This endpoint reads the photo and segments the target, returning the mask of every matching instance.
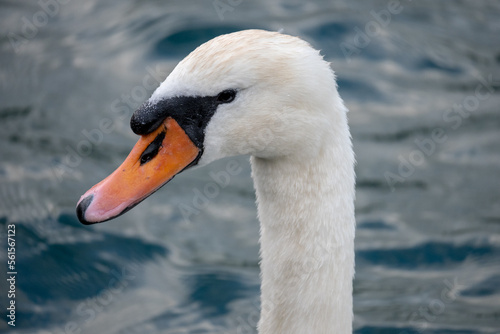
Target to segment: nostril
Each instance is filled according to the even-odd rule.
[[[161,133],[157,135],[153,142],[152,141],[141,155],[140,160],[140,164],[142,165],[148,162],[154,158],[158,153],[161,147],[166,134],[166,133],[167,132],[163,131]]]
[[[87,221],[85,218],[85,213],[87,209],[91,203],[93,199],[93,195],[90,195],[85,198],[79,202],[76,209],[76,213],[78,218],[81,223],[87,225],[92,224],[92,222]]]

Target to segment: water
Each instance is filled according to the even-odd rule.
[[[116,168],[125,157],[136,140],[127,123],[135,107],[145,100],[176,63],[197,45],[219,34],[247,28],[264,28],[301,36],[321,50],[337,72],[340,92],[350,110],[349,117],[357,158],[357,196],[356,277],[354,283],[355,332],[363,333],[498,333],[500,326],[500,176],[500,114],[500,5],[495,1],[401,2],[396,6],[389,1],[351,2],[244,1],[217,12],[212,2],[180,1],[71,1],[46,7],[46,15],[38,2],[12,0],[1,3],[0,78],[0,185],[1,259],[6,259],[7,224],[16,224],[16,327],[7,326],[5,315],[0,321],[0,333],[117,333],[254,333],[259,311],[258,227],[248,157],[236,158],[240,173],[200,210],[186,220],[180,207],[193,204],[195,193],[211,180],[208,172],[224,170],[230,160],[220,161],[202,169],[186,172],[128,214],[105,224],[83,227],[74,216],[74,206],[81,194]],[[7,305],[5,276],[1,276],[2,310]]]

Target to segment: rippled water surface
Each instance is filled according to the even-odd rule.
[[[500,19],[499,1],[399,1],[367,1],[354,4],[349,1],[234,1],[218,13],[212,1],[53,1],[48,8],[35,1],[8,0],[0,3],[0,206],[2,275],[6,275],[6,225],[15,223],[17,234],[16,327],[7,326],[5,315],[0,320],[1,333],[98,333],[102,334],[157,333],[254,333],[259,311],[258,225],[248,157],[236,158],[240,173],[200,210],[184,220],[181,205],[192,205],[196,195],[211,178],[209,172],[226,169],[227,159],[204,168],[186,172],[128,214],[104,224],[83,227],[74,216],[74,207],[81,194],[116,168],[137,139],[127,124],[132,111],[147,98],[180,59],[201,43],[220,34],[248,28],[279,30],[303,37],[323,53],[337,73],[340,92],[346,102],[357,158],[357,200],[356,277],[354,283],[355,333],[498,333],[500,329]],[[0,281],[3,315],[6,307],[6,279]]]

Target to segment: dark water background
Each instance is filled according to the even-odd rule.
[[[235,158],[242,171],[223,189],[186,220],[180,207],[194,206],[195,196],[211,179],[209,173],[224,170],[229,159],[181,175],[163,189],[123,217],[97,226],[81,226],[73,212],[79,195],[118,167],[136,140],[128,125],[128,117],[182,58],[201,43],[217,35],[247,28],[264,28],[301,36],[321,50],[338,75],[339,89],[347,105],[357,158],[357,228],[354,303],[356,333],[500,333],[500,3],[496,1],[402,1],[396,6],[390,1],[219,1],[227,6],[217,12],[213,1],[63,1],[44,6],[34,1],[0,1],[0,204],[1,306],[0,333],[104,333],[254,333],[259,311],[258,224],[247,156]],[[7,224],[16,224],[16,328],[7,325],[5,314],[7,303]]]

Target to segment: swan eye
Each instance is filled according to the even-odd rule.
[[[217,102],[222,103],[229,103],[233,101],[234,100],[236,95],[236,91],[234,90],[225,90],[218,94],[217,98]]]

